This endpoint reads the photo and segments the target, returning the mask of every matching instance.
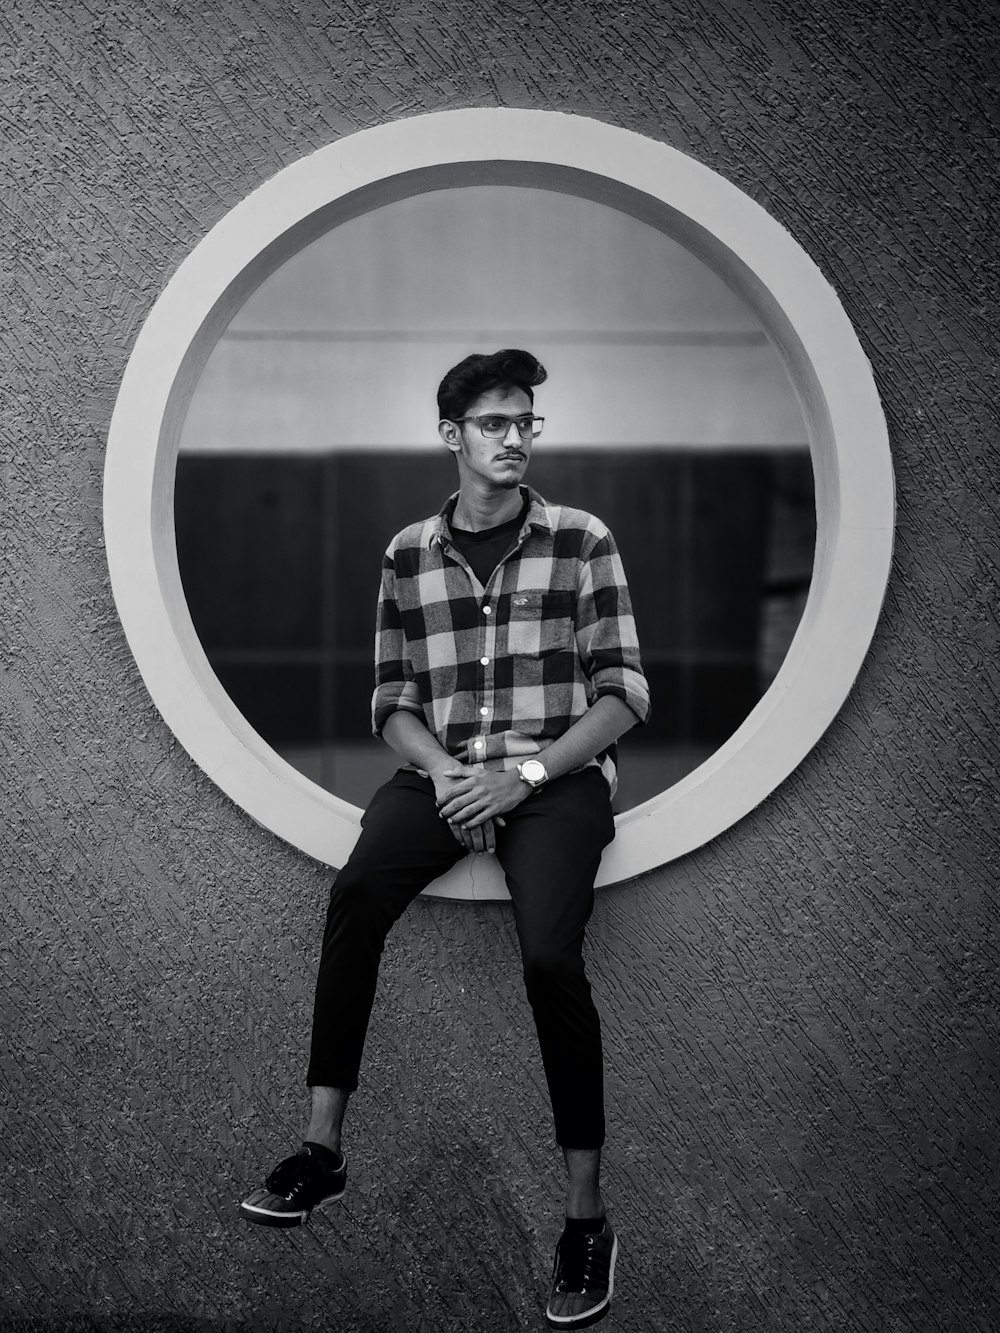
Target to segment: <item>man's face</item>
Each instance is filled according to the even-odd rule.
[[[531,438],[522,439],[512,423],[505,438],[486,438],[476,421],[466,420],[459,423],[441,422],[440,433],[445,443],[456,455],[462,479],[468,476],[477,479],[489,489],[513,489],[519,485],[527,468],[532,443]],[[467,418],[495,416],[515,418],[533,414],[532,401],[523,390],[512,387],[491,390],[481,395],[468,406],[463,416]]]

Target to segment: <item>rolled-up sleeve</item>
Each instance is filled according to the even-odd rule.
[[[384,557],[376,617],[375,648],[375,687],[372,698],[372,732],[379,737],[387,720],[395,711],[409,711],[423,718],[423,708],[413,676],[395,593],[395,572],[391,548]]]
[[[650,716],[650,692],[641,664],[637,632],[624,567],[612,534],[606,529],[581,564],[577,593],[576,633],[577,649],[595,698],[605,694],[622,698],[642,724]]]

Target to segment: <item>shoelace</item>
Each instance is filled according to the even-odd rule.
[[[566,1292],[582,1292],[598,1286],[606,1280],[606,1266],[595,1245],[600,1238],[600,1233],[584,1233],[576,1236],[564,1236],[559,1247],[560,1275],[556,1285],[559,1290]]]
[[[310,1154],[302,1152],[294,1155],[280,1163],[273,1171],[266,1181],[267,1187],[277,1194],[289,1195],[306,1182],[306,1175],[310,1167],[317,1165]]]

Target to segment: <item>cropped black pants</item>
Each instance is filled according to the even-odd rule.
[[[574,1149],[595,1149],[604,1143],[603,1064],[600,1021],[586,976],[582,952],[586,925],[594,905],[594,884],[603,849],[615,835],[607,782],[595,766],[549,782],[505,815],[506,827],[496,829],[496,850],[511,896],[527,995],[534,1017],[559,1146]],[[466,854],[436,809],[432,781],[403,768],[375,794],[362,820],[362,834],[331,891],[316,991],[308,1085],[355,1090],[386,936],[394,923],[422,889]]]

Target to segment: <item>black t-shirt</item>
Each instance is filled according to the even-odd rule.
[[[496,567],[512,547],[517,533],[523,525],[531,501],[526,499],[519,514],[513,519],[503,524],[477,532],[460,529],[450,524],[454,544],[459,549],[480,582],[485,586]]]

